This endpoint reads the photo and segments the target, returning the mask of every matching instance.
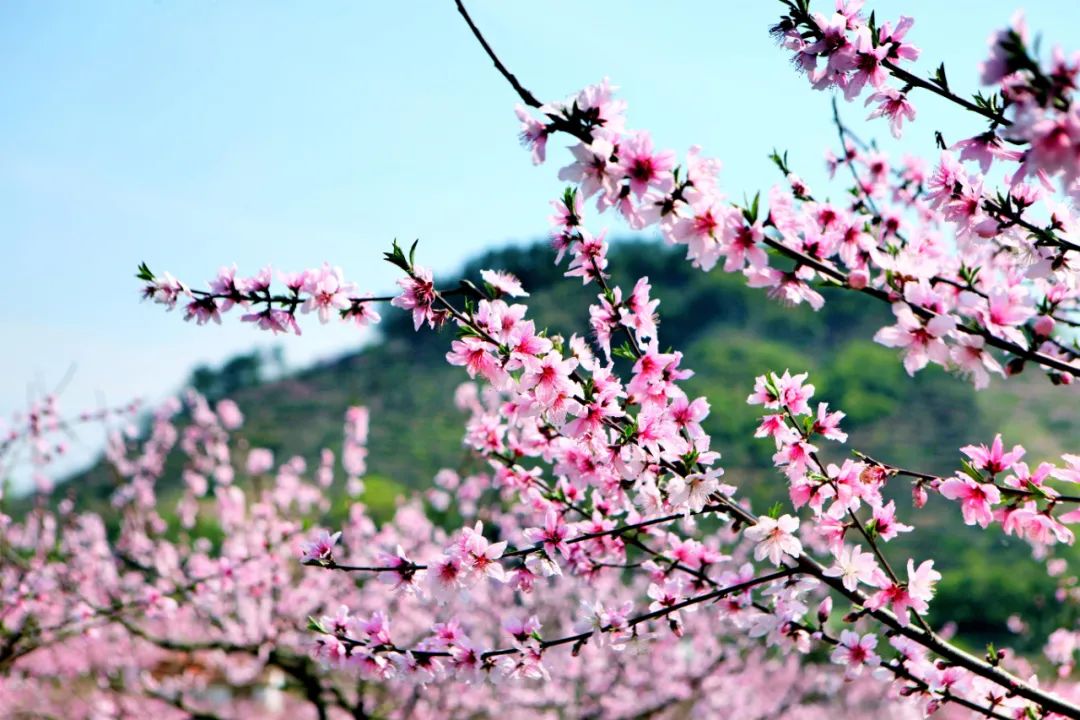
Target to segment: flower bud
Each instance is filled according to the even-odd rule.
[[[853,289],[860,290],[866,287],[869,282],[869,273],[864,269],[857,269],[848,274],[848,285]]]
[[[1054,319],[1048,315],[1040,315],[1035,321],[1033,327],[1036,336],[1041,337],[1049,337],[1052,333],[1056,324]]]
[[[822,600],[817,609],[817,617],[819,625],[823,625],[828,620],[831,613],[833,602],[831,596],[827,596]]]
[[[924,507],[928,499],[928,494],[925,487],[921,483],[913,486],[912,494],[913,504],[915,508],[920,509]]]

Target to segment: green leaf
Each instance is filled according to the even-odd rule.
[[[384,253],[384,259],[388,262],[392,264],[406,272],[411,272],[411,263],[405,256],[401,248],[396,239],[392,240],[392,251]],[[415,248],[415,242],[413,247]]]
[[[961,461],[963,472],[974,480],[979,483],[985,482],[985,479],[979,470],[978,470],[971,465],[967,459]]]
[[[471,297],[477,299],[483,299],[486,297],[498,297],[494,293],[494,289],[485,282],[485,288],[487,288],[488,292],[481,291],[474,283],[467,279],[462,278],[459,282],[458,289],[467,297]]]
[[[145,262],[143,262],[138,265],[137,279],[148,282],[153,282],[156,278]]]
[[[788,156],[787,150],[781,156],[778,151],[774,148],[769,156],[769,158],[786,177],[790,172],[787,160]]]
[[[943,89],[947,92],[949,92],[949,87],[945,69],[944,63],[941,63],[933,75],[933,80]]]

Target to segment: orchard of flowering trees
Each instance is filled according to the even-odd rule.
[[[228,400],[211,403],[194,392],[153,410],[143,432],[125,431],[138,406],[67,417],[50,395],[15,420],[0,446],[0,462],[25,447],[41,491],[32,510],[0,519],[0,715],[5,717],[310,718],[515,717],[675,718],[981,717],[1009,719],[1080,718],[1080,686],[1072,677],[1080,628],[1062,627],[1043,637],[1043,654],[1024,656],[943,632],[948,617],[930,622],[941,558],[905,555],[890,541],[920,531],[921,511],[932,494],[952,503],[951,523],[1022,539],[1060,585],[1059,602],[1080,603],[1074,575],[1055,552],[1073,543],[1080,518],[1080,450],[1040,463],[1000,434],[957,450],[951,476],[897,465],[848,445],[844,411],[815,391],[815,379],[798,367],[762,367],[744,396],[760,413],[757,440],[773,448],[774,479],[789,499],[770,508],[752,506],[701,422],[724,409],[683,390],[693,370],[664,338],[663,310],[646,276],[625,287],[613,283],[606,233],[620,227],[656,233],[702,272],[741,274],[763,302],[823,307],[822,287],[891,308],[892,320],[867,339],[893,349],[908,375],[934,364],[968,379],[973,393],[1022,373],[1043,375],[1061,406],[1076,409],[1080,323],[1080,103],[1075,103],[1080,53],[1038,51],[1021,14],[990,38],[974,97],[954,86],[942,65],[928,78],[907,69],[920,53],[912,17],[882,18],[859,0],[780,0],[772,33],[811,88],[866,108],[897,137],[917,118],[917,103],[940,103],[969,116],[978,133],[896,161],[846,128],[836,110],[837,145],[824,151],[835,187],[810,189],[782,151],[772,156],[784,182],[742,204],[726,198],[718,178],[720,162],[695,145],[682,156],[656,146],[606,79],[559,101],[542,101],[505,66],[459,0],[460,17],[516,98],[521,141],[536,166],[553,166],[566,191],[551,201],[550,237],[566,280],[593,290],[594,301],[570,337],[548,333],[530,318],[528,287],[497,266],[449,287],[424,267],[424,242],[391,246],[384,258],[400,271],[398,294],[382,298],[358,289],[332,264],[293,273],[223,269],[202,289],[140,265],[144,297],[202,325],[232,312],[263,331],[300,334],[304,322],[378,324],[381,313],[409,313],[417,333],[438,331],[463,382],[454,394],[470,468],[439,471],[428,490],[404,500],[390,521],[377,523],[364,504],[368,430],[380,417],[359,406],[345,414],[341,455],[324,448],[317,463],[278,457],[245,438],[243,408]],[[86,512],[67,499],[49,500],[45,485],[63,431],[86,422],[115,427],[106,455],[116,482],[109,512]],[[157,486],[169,473],[182,479],[177,528],[164,519]],[[347,520],[336,527],[325,522],[335,486],[351,497]]]

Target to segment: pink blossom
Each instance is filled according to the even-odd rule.
[[[760,244],[764,236],[764,230],[761,220],[756,221],[752,224],[747,224],[739,213],[729,213],[724,235],[729,239],[722,249],[722,253],[727,256],[724,266],[725,272],[731,272],[742,271],[746,267],[761,269],[768,265],[768,256]]]
[[[664,226],[665,236],[670,242],[687,245],[687,257],[693,265],[707,271],[712,269],[720,258],[726,253],[726,245],[733,214],[723,205],[710,196],[705,196],[685,211],[672,217]],[[749,249],[740,244],[739,252]],[[760,257],[755,253],[754,257],[757,261]],[[730,259],[731,265],[736,262]]]
[[[913,531],[912,526],[907,525],[898,521],[895,516],[896,510],[894,500],[873,509],[874,532],[882,539],[887,542],[895,538],[900,533]]]
[[[950,356],[960,371],[971,376],[976,389],[985,389],[989,384],[989,373],[993,372],[1005,377],[1005,371],[998,362],[985,348],[985,339],[980,335],[971,335],[961,333],[957,340],[957,344],[951,349]]]
[[[1053,473],[1054,477],[1066,482],[1076,483],[1080,483],[1080,455],[1068,454],[1063,454],[1062,459],[1066,462],[1066,467],[1062,468],[1054,468]]]
[[[269,308],[259,312],[246,314],[241,317],[241,321],[254,323],[259,329],[268,330],[275,334],[292,332],[300,336],[301,331],[296,321],[294,314],[285,310]]]
[[[686,600],[683,582],[677,579],[667,578],[661,583],[651,583],[647,590],[647,595],[652,601],[649,606],[649,612],[669,610]],[[679,622],[679,610],[674,610],[667,613],[665,617],[672,622]],[[692,611],[696,608],[692,606],[688,606],[687,610]]]
[[[671,191],[673,184],[671,171],[675,164],[674,154],[670,151],[654,152],[651,136],[648,132],[640,131],[632,135],[621,143],[619,148],[620,166],[629,183],[631,191],[640,199],[650,187],[665,192]]]
[[[843,443],[847,441],[847,434],[839,429],[840,421],[845,417],[845,413],[841,411],[828,412],[828,403],[819,403],[816,417],[812,429],[813,432],[819,434],[828,439]]]
[[[747,398],[748,405],[761,404],[768,409],[786,409],[794,415],[807,415],[811,413],[808,402],[815,392],[814,385],[805,383],[809,373],[791,375],[789,370],[785,370],[782,376],[773,373],[755,378],[754,393]]]
[[[628,627],[627,620],[632,607],[629,603],[617,608],[609,608],[599,601],[591,603],[583,600],[582,605],[585,611],[585,617],[575,625],[575,632],[591,632],[593,640],[602,648],[610,638],[617,646],[627,639]]]
[[[687,514],[700,512],[708,503],[711,496],[719,490],[721,486],[718,478],[725,472],[720,468],[711,468],[705,472],[673,477],[668,483],[667,487],[669,500],[673,507],[677,509],[684,509]]]
[[[875,652],[877,637],[872,634],[867,634],[860,637],[856,632],[844,629],[841,633],[840,640],[830,657],[831,662],[845,666],[845,677],[849,679],[859,676],[863,671],[864,667],[873,667],[880,664],[880,658]]]
[[[863,551],[856,545],[845,545],[840,551],[836,559],[836,563],[825,571],[826,576],[840,578],[845,588],[850,591],[856,590],[859,583],[874,584],[881,571],[872,553]]]
[[[527,297],[528,293],[524,291],[520,281],[510,273],[492,270],[481,270],[480,275],[486,283],[501,293],[513,297]]]
[[[933,596],[934,585],[942,576],[933,569],[933,561],[925,561],[916,569],[910,558],[907,565],[908,583],[889,583],[867,600],[866,607],[875,610],[888,606],[903,626],[910,622],[909,608],[920,614],[925,613]]]
[[[249,451],[246,464],[246,470],[249,475],[260,475],[265,473],[273,468],[274,460],[273,453],[269,449],[263,448],[254,448]]]
[[[646,277],[642,277],[636,282],[633,290],[624,302],[620,311],[620,320],[624,326],[633,329],[639,338],[652,338],[656,336],[656,319],[655,311],[660,302],[659,300],[652,300],[649,295],[651,288]]]
[[[983,174],[988,172],[994,159],[1010,161],[1018,160],[1023,157],[1023,153],[1019,151],[1008,150],[1003,147],[1001,139],[994,132],[987,132],[954,143],[949,149],[961,149],[959,160],[964,161],[974,161],[978,163]]]
[[[372,293],[368,292],[363,292],[357,297],[352,299],[352,304],[343,314],[344,318],[350,319],[357,325],[361,327],[366,327],[380,322],[381,316],[373,307],[373,303],[367,300],[373,297]]]
[[[391,302],[393,306],[412,311],[415,329],[418,330],[423,323],[427,322],[430,327],[434,328],[437,323],[436,313],[434,308],[435,292],[432,273],[424,267],[416,266],[410,276],[396,282],[403,290],[402,294],[394,298]]]
[[[768,296],[779,301],[788,307],[792,307],[805,302],[815,310],[820,310],[824,303],[824,298],[814,290],[795,273],[783,272],[770,267],[757,268],[750,266],[743,271],[747,279],[748,286],[754,288],[769,288]]]
[[[992,33],[987,42],[991,52],[990,57],[979,65],[982,85],[992,85],[997,83],[1012,71],[1008,58],[1007,52],[1003,46],[1014,33],[1026,44],[1027,40],[1027,30],[1023,12],[1018,10],[1010,20],[1009,27]]]
[[[786,369],[784,374],[778,377],[773,374],[779,394],[780,407],[786,408],[791,414],[798,416],[811,414],[809,403],[810,398],[815,394],[815,385],[805,383],[809,373],[802,373],[791,376]]]
[[[570,556],[570,547],[566,541],[569,534],[569,530],[562,517],[555,509],[547,511],[544,528],[529,528],[524,531],[525,537],[531,542],[541,544],[549,557],[553,558],[556,552],[560,553],[565,559]]]
[[[333,548],[343,534],[339,531],[332,534],[325,530],[318,530],[313,540],[301,546],[301,562],[327,563],[333,561]]]
[[[195,320],[197,325],[204,325],[211,321],[218,325],[222,322],[218,304],[216,299],[211,297],[196,298],[185,307],[185,321]]]
[[[1014,328],[1025,323],[1035,312],[1031,304],[1031,300],[1024,289],[1019,286],[1012,286],[1006,290],[998,289],[990,293],[985,310],[980,313],[981,319],[987,328],[997,336],[1023,340],[1023,336],[1018,334]]]
[[[445,554],[429,564],[428,571],[426,577],[431,593],[438,599],[445,600],[453,596],[464,586],[464,582],[467,572],[465,568],[463,559],[459,553],[454,552]]]
[[[569,149],[576,161],[561,169],[558,174],[560,180],[578,183],[583,197],[587,199],[598,192],[604,197],[613,198],[616,193],[616,187],[619,176],[619,166],[613,162],[614,148],[611,142],[604,138],[594,138],[590,145],[578,144]]]
[[[483,524],[479,520],[474,528],[465,528],[462,546],[463,553],[470,568],[471,572],[494,579],[500,582],[506,582],[507,578],[504,569],[499,561],[507,546],[507,541],[490,543],[482,536]]]
[[[525,370],[519,382],[519,387],[522,391],[530,390],[541,405],[549,407],[555,404],[559,398],[572,396],[576,391],[576,385],[570,377],[579,362],[574,358],[564,358],[557,352],[551,351],[541,358],[527,358],[524,363]]]
[[[416,593],[418,588],[417,581],[424,577],[424,571],[418,568],[416,564],[408,558],[402,546],[398,545],[394,552],[383,552],[378,557],[378,562],[384,567],[393,569],[393,571],[380,573],[380,580],[392,585],[395,591],[402,591],[408,594]]]
[[[497,357],[493,354],[494,347],[489,343],[481,338],[474,336],[467,336],[459,340],[452,341],[451,351],[446,354],[447,362],[452,365],[465,367],[470,377],[474,378],[479,375],[486,379],[496,387],[502,387],[508,382],[509,376]]]
[[[350,308],[352,304],[349,294],[355,290],[352,285],[344,281],[341,268],[332,268],[325,262],[321,269],[307,272],[303,280],[303,289],[310,294],[303,304],[302,309],[305,313],[316,311],[321,322],[325,324],[330,320],[331,313],[344,311]]]
[[[876,46],[869,27],[863,25],[855,32],[854,52],[854,70],[845,89],[845,97],[850,100],[858,96],[868,82],[873,88],[881,89],[887,78],[887,72],[881,63],[887,56],[890,46],[886,42]]]
[[[949,362],[949,350],[943,339],[955,329],[955,321],[950,315],[937,315],[925,323],[916,317],[910,306],[904,302],[893,304],[893,311],[897,321],[896,325],[880,329],[874,336],[874,341],[889,347],[904,348],[904,366],[910,376],[922,369],[931,361],[944,366]]]
[[[1052,663],[1070,668],[1074,665],[1075,656],[1077,648],[1080,643],[1078,633],[1063,628],[1059,628],[1051,633],[1044,648],[1045,655]]]
[[[144,299],[150,299],[156,303],[163,304],[170,310],[174,308],[178,300],[182,295],[191,296],[190,290],[167,272],[144,287],[143,295]]]
[[[1005,452],[1001,436],[997,434],[989,447],[985,445],[971,445],[963,447],[961,451],[970,458],[973,467],[980,470],[985,470],[992,474],[1000,473],[1009,469],[1024,456],[1026,451],[1021,445],[1015,445],[1011,451]]]
[[[229,399],[224,399],[218,402],[215,409],[223,427],[229,430],[237,430],[243,424],[244,418],[239,408],[235,402]]]
[[[906,94],[890,87],[885,87],[867,97],[865,105],[875,101],[879,103],[877,108],[868,115],[867,120],[885,116],[889,119],[890,131],[895,138],[901,138],[904,119],[914,121],[916,114],[914,107],[908,102]]]
[[[594,236],[582,230],[579,240],[571,245],[573,256],[566,273],[566,277],[581,277],[584,285],[603,277],[608,277],[605,273],[608,263],[607,256],[606,229]]]
[[[993,520],[993,506],[999,504],[1001,497],[998,490],[992,483],[979,483],[969,477],[963,476],[946,479],[940,486],[939,491],[946,498],[960,501],[965,524],[972,525],[977,524],[985,529]]]
[[[533,163],[537,165],[543,163],[546,158],[546,145],[549,134],[546,125],[533,117],[524,106],[518,105],[515,108],[515,113],[521,122],[520,139],[523,146],[531,150]]]
[[[786,556],[797,558],[802,554],[802,543],[793,535],[799,529],[799,521],[797,517],[790,515],[784,515],[777,518],[765,516],[758,518],[757,523],[747,528],[744,532],[749,539],[757,543],[754,553],[755,559],[761,560],[767,557],[775,565],[780,565],[782,559]]]

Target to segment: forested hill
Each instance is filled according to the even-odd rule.
[[[1058,445],[1080,437],[1080,415],[1074,403],[1039,404],[1056,393],[1037,373],[1000,383],[977,395],[969,384],[933,367],[909,379],[893,350],[873,344],[871,336],[892,317],[887,306],[839,291],[828,292],[825,308],[816,313],[806,307],[786,308],[744,285],[742,276],[696,271],[672,248],[648,241],[615,242],[610,257],[614,280],[628,289],[639,276],[648,276],[659,305],[661,345],[684,351],[684,365],[697,373],[685,384],[690,394],[707,396],[713,410],[705,424],[722,456],[727,480],[741,487],[761,508],[786,494],[782,477],[771,470],[772,443],[752,438],[760,409],[745,405],[755,376],[769,370],[809,371],[819,399],[849,414],[843,425],[850,434],[849,445],[884,460],[930,472],[950,473],[957,467],[959,446],[990,441],[995,430],[1004,431],[1008,442],[1025,442],[1036,457],[1048,457],[1072,449]],[[438,468],[461,463],[462,418],[452,405],[452,394],[466,374],[444,362],[452,332],[414,332],[408,314],[386,307],[381,340],[356,353],[265,384],[249,381],[218,383],[203,370],[200,385],[214,393],[227,389],[246,414],[245,433],[252,444],[272,448],[279,458],[301,453],[313,460],[320,447],[339,448],[343,415],[348,405],[365,404],[371,412],[369,504],[377,511],[388,512],[401,489],[425,487]],[[1044,573],[1031,563],[1011,566],[1027,552],[1002,539],[1000,531],[958,533],[931,530],[917,534],[919,543],[936,544],[938,563],[959,568],[942,583],[942,601],[969,631],[995,636],[1001,628],[1011,599],[1042,602],[1051,590]],[[526,301],[538,327],[568,336],[587,327],[587,307],[596,289],[562,277],[546,244],[495,251],[469,262],[462,275],[478,282],[480,268],[505,269],[517,275],[531,295]],[[76,480],[75,490],[91,505],[102,500],[109,486],[99,470]],[[959,524],[958,508],[938,501],[922,517],[932,525]],[[974,597],[996,597],[995,608],[966,607]],[[902,516],[912,512],[904,491],[897,491]],[[444,277],[439,286],[453,286],[453,279]],[[955,546],[941,551],[947,537]]]

